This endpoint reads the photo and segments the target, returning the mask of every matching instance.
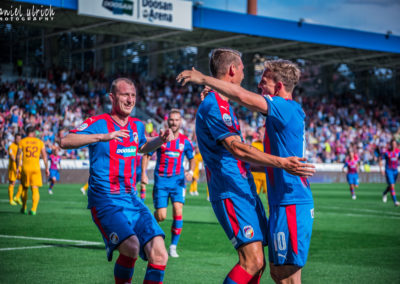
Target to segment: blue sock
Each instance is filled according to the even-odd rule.
[[[134,266],[137,259],[138,258],[131,258],[131,257],[120,254],[115,264],[114,271],[115,284],[130,283],[134,272]]]
[[[172,235],[171,236],[171,245],[177,245],[179,241],[183,225],[183,223],[182,216],[174,216],[172,225],[171,230]]]
[[[159,284],[163,283],[164,274],[166,265],[157,265],[150,263],[148,263],[147,269],[146,271],[145,278],[143,282],[143,284]]]
[[[398,202],[397,201],[395,190],[396,189],[392,188],[390,190],[392,197],[394,203]]]
[[[54,185],[54,181],[52,180],[51,179],[50,184],[49,190],[53,190],[52,189]]]

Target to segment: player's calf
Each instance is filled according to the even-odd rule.
[[[284,284],[288,283],[293,284],[300,284],[301,282],[301,267],[300,267],[293,265],[285,265],[277,266],[273,264],[275,263],[270,263],[270,274],[275,283],[282,283]]]

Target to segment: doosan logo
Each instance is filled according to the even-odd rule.
[[[125,157],[132,157],[136,156],[137,148],[134,146],[129,147],[125,147],[121,145],[118,145],[117,147],[116,154],[121,155]]]

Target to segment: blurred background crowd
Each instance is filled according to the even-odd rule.
[[[106,78],[102,72],[68,72],[55,69],[48,73],[47,80],[36,81],[20,79],[10,82],[4,80],[0,81],[0,158],[7,158],[7,150],[17,132],[24,133],[26,128],[32,125],[36,127],[38,137],[42,139],[50,151],[58,136],[64,135],[68,130],[76,128],[88,117],[110,111],[111,107],[108,97],[108,89],[113,78]],[[348,149],[353,149],[364,164],[377,164],[379,155],[393,137],[400,142],[400,112],[392,105],[386,105],[376,99],[366,99],[362,95],[348,91],[332,96],[322,94],[309,96],[304,79],[296,90],[294,99],[301,104],[306,114],[306,156],[311,163],[330,163],[343,162]],[[163,127],[169,110],[173,108],[181,108],[183,117],[183,132],[196,144],[195,129],[195,120],[196,110],[201,102],[199,94],[203,88],[190,85],[183,87],[177,84],[174,77],[162,77],[150,81],[142,80],[139,76],[129,75],[135,83],[137,91],[137,98],[134,116],[141,118],[146,125],[147,136],[157,135],[158,127]],[[264,116],[233,104],[241,126],[242,134],[248,143],[259,138],[256,130],[264,125]],[[88,151],[85,147],[81,149],[61,151],[62,158],[70,159],[88,159]],[[115,74],[115,78],[127,74]]]

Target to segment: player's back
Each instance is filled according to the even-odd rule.
[[[304,157],[305,147],[305,114],[300,105],[296,102],[292,100],[287,100],[280,97],[274,97],[266,96],[266,100],[268,105],[268,113],[265,124],[266,128],[264,142],[265,152],[276,156],[285,157],[293,156]],[[292,175],[282,169],[267,167],[268,183],[268,198],[271,205],[304,204],[313,203],[312,193],[307,179]]]
[[[254,182],[250,172],[248,164],[238,160],[220,143],[226,138],[233,135],[237,135],[241,137],[240,126],[234,113],[228,102],[223,100],[217,93],[212,92],[204,99],[199,108],[196,117],[196,133],[198,144],[205,166],[211,201],[215,201],[221,199],[230,197],[234,194],[242,196],[251,195],[255,192]]]
[[[20,141],[19,146],[19,147],[22,151],[22,170],[25,171],[40,171],[40,154],[43,148],[44,148],[44,144],[39,138],[33,137],[25,137]]]

